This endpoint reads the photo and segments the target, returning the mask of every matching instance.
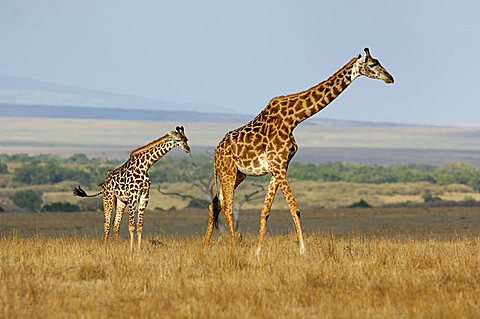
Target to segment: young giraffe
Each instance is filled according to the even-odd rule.
[[[103,194],[103,203],[105,219],[104,222],[104,241],[107,241],[111,220],[111,216],[113,209],[116,203],[116,212],[114,222],[114,237],[118,239],[120,226],[124,211],[127,206],[129,211],[129,224],[130,246],[133,250],[133,239],[135,228],[137,233],[138,248],[140,248],[143,225],[143,215],[148,203],[149,197],[150,179],[148,175],[149,168],[168,152],[175,147],[179,147],[187,153],[190,152],[183,126],[181,126],[156,140],[131,152],[129,159],[121,166],[112,171],[108,172],[104,181],[99,184],[103,190],[93,195],[89,195],[79,186],[73,189],[74,195],[82,197],[93,197]],[[137,223],[135,227],[135,209],[138,203]]]
[[[214,157],[214,178],[216,190],[216,195],[209,206],[209,219],[203,245],[208,246],[211,238],[214,226],[218,226],[218,216],[221,209],[223,213],[229,230],[232,244],[235,245],[232,211],[234,192],[237,187],[248,176],[259,176],[271,173],[271,177],[261,214],[256,254],[259,255],[266,230],[266,225],[272,203],[279,186],[286,199],[298,237],[301,255],[305,252],[304,240],[300,223],[300,211],[291,190],[287,175],[289,162],[298,150],[293,134],[295,127],[304,120],[312,116],[327,106],[351,84],[353,80],[362,75],[374,79],[379,79],[387,83],[393,83],[394,79],[381,65],[379,61],[371,56],[367,47],[364,56],[353,57],[347,64],[326,80],[311,88],[301,92],[271,99],[266,107],[249,123],[226,134],[215,150]]]

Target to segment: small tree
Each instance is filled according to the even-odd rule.
[[[41,207],[43,202],[42,198],[42,194],[40,191],[30,190],[19,191],[14,194],[11,198],[12,202],[17,206],[28,210],[38,212]]]
[[[0,174],[7,174],[8,172],[8,168],[7,164],[0,162]]]
[[[157,189],[161,194],[169,196],[175,196],[185,200],[189,200],[188,208],[203,208],[207,209],[210,202],[214,195],[215,191],[213,188],[214,184],[212,171],[213,161],[213,154],[207,150],[205,152],[208,157],[198,158],[202,162],[198,165],[192,161],[191,165],[187,169],[176,172],[177,176],[181,176],[181,180],[190,182],[193,188],[195,188],[201,192],[203,198],[198,198],[188,194],[184,194],[176,192],[166,192],[161,189],[161,185],[159,185]],[[251,184],[256,187],[256,189],[242,196],[239,200],[234,202],[233,212],[234,226],[235,230],[237,230],[239,225],[239,215],[243,205],[248,202],[263,197],[265,189],[264,186],[256,184]]]
[[[355,202],[348,207],[352,208],[368,208],[372,207],[366,200],[362,199],[361,199],[357,202]]]
[[[239,226],[239,216],[243,205],[250,201],[263,197],[265,189],[264,186],[256,184],[252,184],[253,187],[254,185],[257,189],[249,193],[244,194],[238,201],[234,202],[233,213],[234,223],[234,227],[236,231]],[[210,201],[205,199],[197,198],[187,194],[183,194],[176,192],[167,192],[163,191],[159,185],[157,189],[161,194],[169,196],[175,196],[185,200],[190,200],[190,201],[187,207],[190,208],[203,208],[207,209]],[[208,196],[213,197],[210,190],[205,192]]]

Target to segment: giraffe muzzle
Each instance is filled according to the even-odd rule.
[[[386,74],[386,76],[384,80],[384,82],[388,84],[392,84],[394,83],[394,79],[393,76],[389,75],[391,74]]]

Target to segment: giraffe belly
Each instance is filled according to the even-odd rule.
[[[239,171],[247,175],[252,176],[261,176],[267,174],[269,171],[269,165],[266,154],[261,155],[255,159],[251,160],[247,160],[241,161],[237,167]]]

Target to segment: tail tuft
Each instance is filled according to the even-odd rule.
[[[213,214],[214,226],[217,230],[219,228],[218,223],[218,219],[220,211],[220,202],[217,194],[215,196],[212,201]]]
[[[77,187],[73,188],[73,193],[75,196],[84,197],[88,197],[87,193],[80,187],[80,185]]]

